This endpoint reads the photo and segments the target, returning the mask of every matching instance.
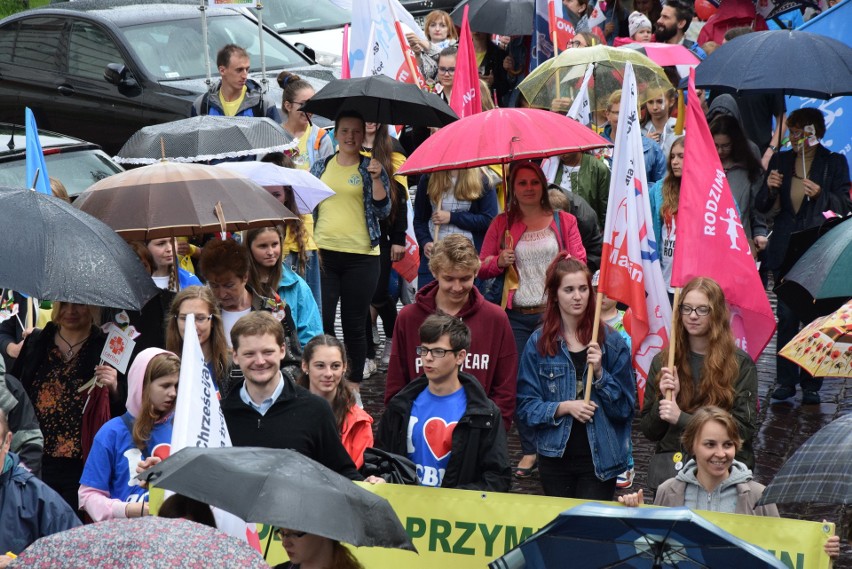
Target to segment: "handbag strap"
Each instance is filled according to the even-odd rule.
[[[554,221],[557,229],[556,234],[559,247],[559,250],[562,251],[564,250],[564,244],[562,238],[561,226],[561,222],[558,209],[553,212]]]

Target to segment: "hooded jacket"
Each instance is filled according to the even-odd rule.
[[[659,487],[655,496],[654,504],[658,506],[678,507],[683,506],[693,509],[749,515],[780,517],[777,508],[774,504],[756,506],[757,502],[761,497],[765,487],[753,480],[752,472],[741,462],[733,460],[729,477],[710,493],[703,488],[697,478],[697,464],[692,458],[675,477],[666,481]]]
[[[245,96],[235,116],[264,118],[268,117],[278,125],[283,122],[278,109],[271,98],[264,95],[260,84],[251,79],[247,79]],[[221,106],[219,95],[221,91],[222,84],[221,80],[212,91],[203,94],[196,98],[191,110],[191,116],[204,115],[215,115],[224,116],[224,112]]]
[[[18,455],[9,451],[6,461],[10,463],[10,468],[2,473],[4,465],[0,465],[0,533],[0,540],[3,550],[19,554],[37,539],[82,525],[78,517],[61,496],[21,465]]]
[[[467,408],[452,433],[451,454],[441,484],[441,488],[451,488],[503,492],[508,492],[511,484],[511,473],[509,465],[506,435],[501,423],[500,411],[493,402],[489,400],[476,378],[461,371],[458,376],[467,397]],[[379,423],[375,447],[407,457],[407,433],[413,404],[418,395],[428,387],[428,379],[423,375],[408,385],[390,401]]]
[[[504,425],[508,429],[511,424],[515,409],[517,362],[516,346],[507,315],[500,307],[485,300],[477,288],[472,287],[466,303],[455,316],[462,320],[471,330],[471,345],[462,370],[476,379],[482,386],[486,394],[500,409]],[[432,282],[425,286],[416,294],[414,303],[403,307],[398,316],[395,325],[385,393],[385,405],[408,384],[423,373],[421,360],[414,352],[419,343],[419,328],[427,317],[438,312],[436,301],[438,282]]]
[[[40,478],[43,450],[43,436],[31,401],[19,380],[10,374],[5,374],[5,380],[0,379],[0,407],[6,414],[10,430],[13,434],[11,450],[17,453],[20,459],[32,473]],[[0,378],[5,373],[0,369]],[[0,359],[0,367],[3,363]]]
[[[299,342],[303,348],[311,338],[323,333],[320,311],[309,287],[306,282],[285,263],[282,263],[282,274],[278,286],[278,293],[285,302],[291,309],[291,313],[297,332]]]

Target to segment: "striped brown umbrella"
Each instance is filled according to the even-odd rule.
[[[297,217],[262,188],[247,178],[224,168],[203,165],[160,162],[118,174],[97,182],[81,194],[74,203],[76,207],[102,221],[128,240],[149,240],[167,237],[191,236],[222,231],[239,231],[259,227],[276,225]]]

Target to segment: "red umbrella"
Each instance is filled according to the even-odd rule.
[[[438,171],[498,164],[507,164],[518,160],[538,159],[570,153],[612,146],[610,142],[580,123],[561,114],[538,109],[520,108],[498,108],[463,118],[442,128],[423,143],[403,164],[397,174],[428,173]]]

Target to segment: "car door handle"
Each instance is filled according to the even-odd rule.
[[[64,96],[68,96],[73,95],[75,94],[75,90],[71,86],[65,85],[59,85],[57,88],[58,92]]]

